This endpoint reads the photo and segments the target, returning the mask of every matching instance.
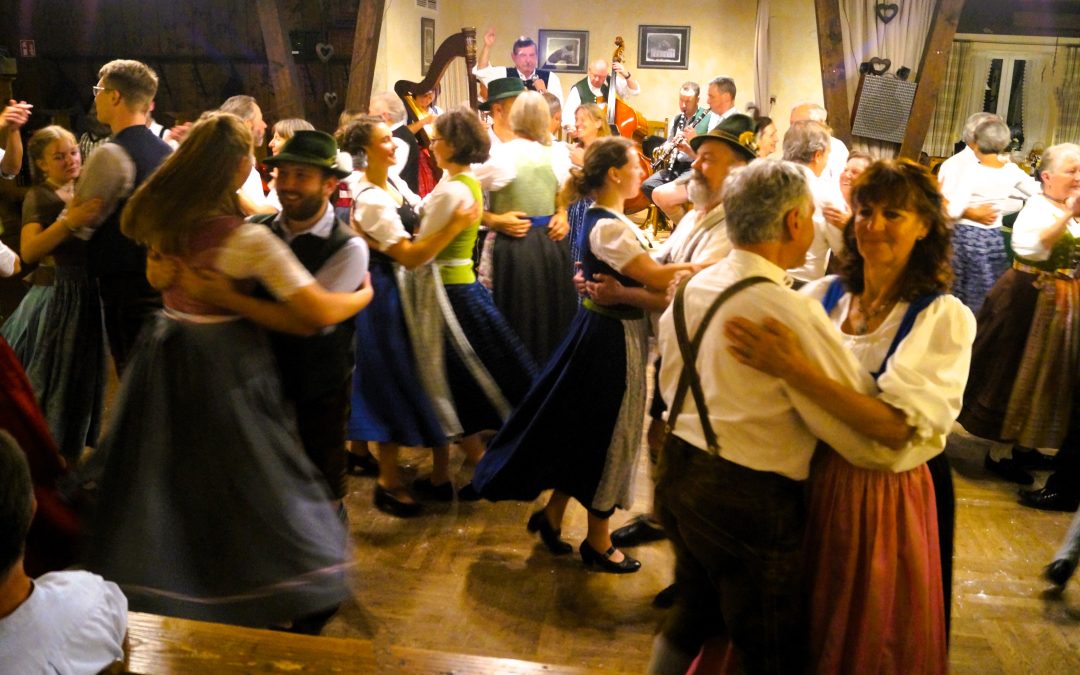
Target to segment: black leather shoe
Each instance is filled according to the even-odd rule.
[[[1037,449],[1020,446],[1014,446],[1012,450],[1012,457],[1015,463],[1019,468],[1030,471],[1049,470],[1053,470],[1055,463],[1055,457],[1041,453]]]
[[[1064,587],[1075,571],[1076,565],[1075,563],[1066,559],[1059,559],[1054,561],[1044,568],[1043,577],[1047,580],[1059,587]]]
[[[572,546],[567,542],[561,539],[561,529],[552,527],[548,520],[544,508],[531,515],[527,523],[527,530],[531,533],[539,533],[541,539],[550,552],[555,555],[564,555],[572,552]]]
[[[1061,490],[1049,485],[1039,490],[1019,490],[1020,502],[1026,506],[1038,509],[1051,511],[1074,512],[1080,507],[1080,495],[1072,491]]]
[[[347,452],[347,470],[349,474],[364,476],[378,476],[379,472],[379,465],[377,460],[370,454],[359,454],[351,452]]]
[[[458,500],[464,502],[473,502],[481,500],[483,498],[475,488],[471,482],[461,487],[457,494]]]
[[[677,584],[673,583],[658,593],[651,602],[652,606],[659,609],[667,609],[674,605],[677,595],[678,589]]]
[[[414,481],[412,485],[413,492],[422,499],[431,501],[452,502],[454,495],[454,488],[450,481],[437,485],[433,484],[430,478],[421,478]]]
[[[402,487],[392,491],[387,489],[376,483],[374,493],[374,505],[381,511],[390,515],[403,518],[415,516],[420,513],[422,507],[419,503],[412,501],[405,501],[396,496],[395,492],[408,492]]]
[[[618,548],[631,547],[665,539],[666,535],[662,527],[646,515],[641,515],[631,521],[627,524],[618,528],[611,533],[612,544]]]
[[[1022,485],[1030,485],[1034,482],[1034,478],[1023,469],[1012,458],[1004,458],[995,461],[987,454],[984,459],[984,467],[989,471],[999,477],[1007,481]]]
[[[633,573],[638,571],[641,566],[641,562],[625,554],[622,562],[614,562],[610,559],[617,549],[613,546],[609,547],[605,553],[596,552],[585,539],[580,545],[579,550],[582,560],[586,567],[597,565],[601,571],[618,574]]]

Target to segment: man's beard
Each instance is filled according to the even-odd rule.
[[[721,197],[719,188],[714,191],[710,189],[704,175],[697,170],[693,169],[689,183],[687,185],[687,193],[690,200],[694,204],[696,208],[702,208],[719,202]]]
[[[282,209],[286,217],[292,221],[305,221],[315,216],[323,206],[324,200],[321,195],[302,197],[299,201],[293,202],[286,200],[282,200]],[[279,199],[285,196],[298,194],[292,191],[284,193],[279,193]]]

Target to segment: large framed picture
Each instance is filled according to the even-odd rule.
[[[588,41],[588,31],[568,30],[554,30],[540,29],[538,47],[538,67],[557,72],[585,73],[587,69],[589,56]]]
[[[637,68],[688,69],[688,61],[690,26],[639,25]]]
[[[421,17],[421,75],[426,76],[432,62],[435,49],[435,19],[427,17]]]

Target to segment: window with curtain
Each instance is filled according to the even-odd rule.
[[[989,71],[986,82],[982,111],[994,113],[1003,118],[1012,132],[1013,144],[1010,149],[1018,150],[1023,147],[1025,138],[1024,127],[1025,74],[1028,63],[1026,57],[1003,57],[991,59]]]

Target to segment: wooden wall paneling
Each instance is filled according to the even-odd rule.
[[[834,135],[850,146],[851,142],[851,130],[850,107],[847,92],[846,71],[844,61],[842,32],[840,23],[839,0],[815,0],[815,9],[820,60],[822,69],[822,84],[824,99],[824,105],[828,112],[830,125]]]
[[[275,103],[273,113],[279,117],[304,117],[304,105],[297,70],[291,52],[287,29],[284,24],[280,0],[256,0],[262,36]]]
[[[917,76],[918,87],[916,92],[911,113],[899,156],[914,159],[919,157],[936,103],[936,99],[945,78],[952,43],[964,4],[964,0],[938,0],[931,26],[931,32],[927,39]]]
[[[357,20],[354,33],[348,92],[345,98],[345,108],[353,110],[367,110],[373,84],[374,72],[385,5],[385,0],[360,0],[357,12]]]

